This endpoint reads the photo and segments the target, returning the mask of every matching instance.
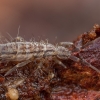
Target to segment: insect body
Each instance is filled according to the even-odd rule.
[[[3,59],[9,61],[20,61],[27,60],[33,57],[34,60],[34,58],[43,57],[52,56],[56,56],[60,58],[64,57],[68,57],[70,56],[70,52],[67,48],[60,46],[57,47],[57,49],[54,45],[47,43],[49,44],[47,44],[36,42],[31,43],[33,42],[10,42],[12,43],[1,44],[0,47],[0,55],[1,53],[0,57],[2,61]]]
[[[66,59],[71,59],[76,62],[78,62],[82,60],[83,62],[93,69],[100,73],[100,71],[96,68],[87,62],[83,59],[78,58],[75,56],[73,54],[71,50],[69,50],[69,46],[71,46],[74,44],[71,42],[63,42],[59,44],[61,45],[56,46],[49,43],[46,43],[42,41],[43,42],[30,42],[24,41],[21,37],[19,38],[17,37],[14,41],[7,43],[4,44],[0,44],[0,58],[3,62],[3,60],[8,61],[21,61],[21,63],[19,63],[11,69],[5,74],[5,76],[8,75],[17,68],[20,67],[24,66],[30,62],[33,61],[37,60],[36,59],[47,58],[51,57],[55,62],[61,65],[65,68],[67,67],[58,59],[64,59],[68,60]]]
[[[57,63],[63,66],[63,67],[67,67],[59,60],[57,59],[66,59],[70,58],[71,54],[71,51],[69,49],[59,45],[60,46],[51,45],[53,44],[42,42],[44,41],[38,42],[29,42],[25,41],[20,37],[18,38],[17,36],[14,40],[14,41],[3,44],[0,44],[0,57],[1,61],[21,61],[21,63],[19,63],[11,69],[4,75],[6,75],[10,74],[12,71],[19,67],[21,67],[27,64],[32,61],[36,61],[34,60],[38,59],[51,57],[52,59],[54,58],[56,63]],[[70,43],[65,42],[67,43],[66,44],[70,46],[71,45],[72,45],[71,41]],[[61,43],[64,44],[65,46],[65,43]],[[76,59],[78,59],[77,57]]]

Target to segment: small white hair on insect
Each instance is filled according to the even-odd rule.
[[[84,62],[84,59],[82,60],[81,57],[77,57],[73,55],[73,51],[69,48],[73,46],[73,43],[71,42],[66,42],[56,43],[56,45],[53,44],[48,42],[48,39],[44,40],[46,41],[41,40],[37,42],[32,40],[28,42],[24,40],[25,39],[19,36],[19,31],[20,27],[19,25],[17,37],[13,38],[9,33],[9,35],[12,40],[11,42],[5,43],[4,43],[1,45],[0,46],[1,53],[0,58],[6,61],[6,60],[9,61],[20,61],[20,63],[19,63],[5,73],[5,76],[9,75],[12,72],[17,68],[22,67],[29,63],[38,59],[40,59],[40,62],[42,58],[46,59],[48,57],[49,59],[49,57],[58,64],[64,67],[65,69],[66,67],[66,65],[62,63],[61,59],[62,60],[66,60],[70,59],[76,62],[81,62],[83,61],[84,63],[88,65],[93,69],[97,71],[97,69],[85,62]],[[79,51],[80,53],[80,50]]]
[[[10,38],[11,41],[15,39],[9,34],[11,33],[6,32]]]

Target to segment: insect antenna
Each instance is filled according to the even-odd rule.
[[[85,65],[91,68],[97,72],[100,73],[100,70],[95,67],[89,63],[83,58],[82,58],[80,54],[79,54],[81,62]]]
[[[78,57],[72,55],[71,54],[69,58],[74,61],[77,62],[81,61],[80,60]]]
[[[79,55],[80,60],[79,58],[78,60],[78,58],[74,56],[70,56],[72,60],[73,58],[74,62],[76,60],[78,63],[80,61],[81,62],[85,65],[91,68],[97,72],[100,73],[100,70],[95,67],[86,61],[80,54],[81,53],[78,53]],[[80,51],[80,49],[76,47],[75,46],[75,50],[78,52]],[[87,43],[85,46],[89,45],[90,44],[94,42],[89,42],[91,43]],[[82,46],[82,48],[83,48],[83,47]]]
[[[100,42],[100,37],[99,37],[94,40],[89,42],[82,46],[82,49],[95,43],[100,43],[99,40]]]

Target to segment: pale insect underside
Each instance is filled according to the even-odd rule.
[[[55,56],[56,59],[54,59],[55,61],[55,63],[57,63],[65,68],[66,68],[66,64],[65,66],[59,59],[63,59],[61,60],[65,59],[68,60],[66,59],[70,59],[76,62],[82,61],[83,63],[84,64],[90,67],[99,73],[100,73],[100,71],[96,68],[83,59],[82,57],[78,58],[73,55],[72,54],[71,50],[69,50],[69,47],[73,45],[73,43],[71,42],[61,42],[57,47],[49,43],[39,42],[26,42],[22,37],[18,36],[16,38],[12,40],[12,42],[7,43],[9,44],[8,48],[9,48],[13,45],[11,44],[17,45],[18,49],[16,56],[17,60],[20,54],[21,53],[25,56],[26,56],[26,58],[28,57],[28,59],[25,60],[20,63],[19,63],[8,71],[6,72],[5,76],[9,75],[12,72],[17,68],[22,67],[31,62],[33,61],[31,60],[30,60],[33,56],[34,60],[41,57],[45,57],[43,58],[51,56],[53,60],[53,56]],[[24,50],[27,53],[22,52],[24,51],[21,52],[19,51],[21,50],[20,47],[21,49],[21,44],[25,45],[24,46]],[[32,51],[29,50],[31,49],[27,47],[31,46]],[[31,55],[30,57],[27,56]],[[7,58],[2,58],[5,59]],[[12,58],[11,60],[13,60]],[[14,60],[16,60],[15,58]],[[9,53],[10,55],[10,52]],[[10,59],[9,60],[10,62]]]

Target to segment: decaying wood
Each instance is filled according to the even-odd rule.
[[[87,63],[85,65],[84,60],[90,64],[99,70],[100,70],[100,54],[99,50],[100,46],[100,38],[99,40],[100,32],[100,26],[96,24],[91,31],[88,32],[83,34],[77,38],[74,42],[74,46],[73,46],[68,50],[70,50],[72,55],[78,58],[83,59],[85,59],[77,62],[73,60],[69,59],[64,59],[53,57],[47,57],[39,59],[36,59],[34,63],[34,61],[29,62],[26,66],[25,64],[24,67],[20,67],[16,69],[12,72],[6,76],[4,76],[6,72],[13,68],[16,65],[23,61],[12,61],[12,60],[8,62],[4,61],[0,63],[0,90],[0,100],[13,100],[13,99],[15,95],[16,100],[65,100],[99,100],[100,98],[100,73],[99,73],[90,67],[89,67]],[[66,68],[62,67],[62,63],[63,64],[67,67]]]

